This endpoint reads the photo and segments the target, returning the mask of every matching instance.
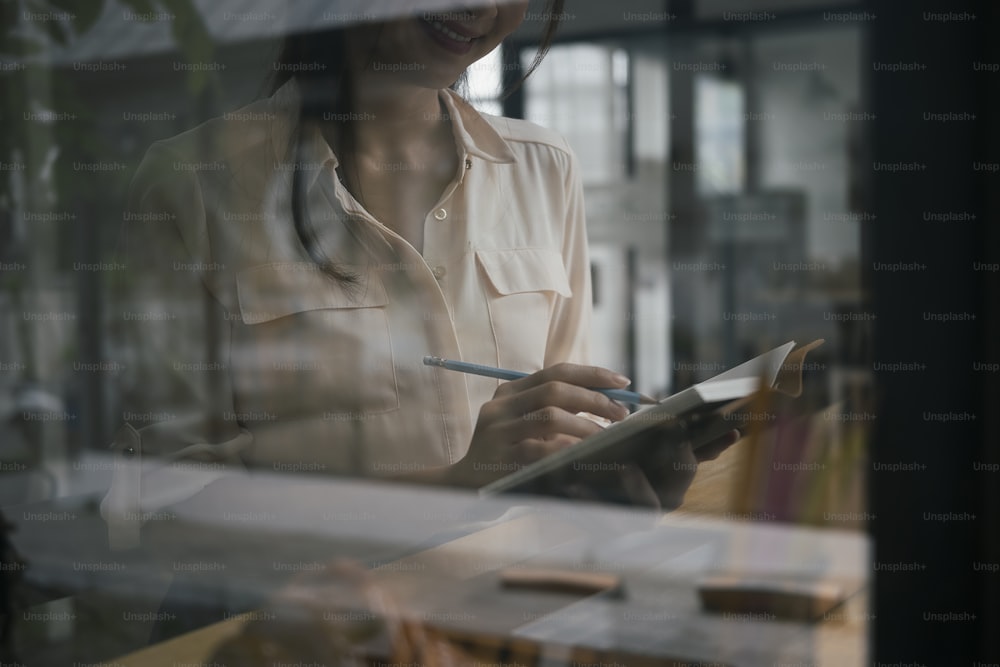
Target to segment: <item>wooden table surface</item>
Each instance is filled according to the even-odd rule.
[[[532,543],[544,559],[577,547],[585,531],[578,525],[521,517],[407,557],[377,572],[379,580],[405,607],[413,609],[424,619],[447,618],[451,631],[479,633],[484,629],[550,646],[587,644],[606,649],[600,659],[629,665],[670,665],[672,656],[680,664],[697,659],[735,665],[773,665],[777,662],[844,667],[864,664],[866,651],[867,599],[864,587],[865,563],[843,563],[863,560],[862,535],[712,521],[702,536],[702,517],[723,515],[736,453],[731,450],[712,463],[702,466],[682,508],[664,518],[664,529],[677,532],[676,550],[656,545],[664,563],[673,563],[673,570],[660,567],[627,577],[633,591],[627,603],[544,593],[513,595],[499,591],[496,571],[523,558],[508,551],[510,544]],[[817,625],[791,622],[729,622],[699,610],[691,578],[701,566],[690,559],[700,550],[683,546],[683,539],[702,539],[712,531],[715,539],[738,558],[759,559],[761,549],[788,539],[780,553],[809,552],[812,558],[841,550],[836,567],[847,567],[857,592],[824,622]],[[114,667],[176,667],[180,664],[209,664],[216,647],[242,630],[245,621],[239,617],[215,624],[116,659]],[[581,619],[594,627],[580,636]],[[484,562],[482,553],[497,554]],[[676,646],[680,652],[669,655],[670,646]],[[669,622],[657,625],[659,616]],[[457,610],[467,610],[467,620]]]

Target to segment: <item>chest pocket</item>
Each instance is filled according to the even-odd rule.
[[[487,303],[498,352],[498,364],[502,367],[530,372],[541,369],[544,361],[546,345],[556,300],[572,296],[561,254],[556,250],[540,248],[522,248],[505,250],[476,250],[477,263],[485,278]]]
[[[344,287],[308,263],[263,264],[237,273],[239,320],[233,327],[232,362],[235,394],[241,410],[265,412],[276,419],[304,417],[363,420],[366,415],[398,409],[399,405],[387,311],[388,299],[384,286],[375,271],[366,266],[342,267],[359,277],[356,285]]]

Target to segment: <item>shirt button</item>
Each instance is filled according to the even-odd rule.
[[[432,273],[436,279],[440,280],[445,276],[447,272],[445,266],[436,266],[432,269]]]
[[[442,221],[447,218],[447,211],[443,208],[441,208],[434,212],[434,216],[437,220]]]

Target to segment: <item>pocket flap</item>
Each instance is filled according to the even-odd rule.
[[[256,324],[270,321],[296,313],[324,309],[361,308],[380,307],[387,305],[388,301],[384,286],[373,268],[365,265],[340,265],[343,270],[358,276],[358,283],[353,286],[342,286],[310,262],[289,262],[262,265],[239,271],[237,275],[237,290],[242,321],[246,324]]]
[[[528,292],[553,291],[567,298],[572,296],[565,267],[560,253],[552,249],[540,248],[522,248],[503,250],[476,250],[477,260],[496,291],[503,295]]]

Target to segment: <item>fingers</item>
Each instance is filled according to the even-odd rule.
[[[673,511],[682,505],[687,490],[695,478],[697,471],[697,459],[688,442],[675,449],[676,458],[670,466],[653,475],[654,483],[662,508],[666,511]]]
[[[660,497],[648,478],[636,464],[626,464],[619,473],[631,505],[642,506],[658,509],[662,508]]]
[[[572,498],[597,502],[608,502],[655,509],[662,509],[658,493],[642,470],[634,464],[625,464],[618,467],[616,474],[601,473],[590,477],[577,476],[569,483],[561,487],[562,492]]]
[[[734,429],[723,436],[698,448],[695,452],[695,456],[699,462],[710,461],[716,459],[724,451],[737,442],[742,436],[741,431]]]
[[[620,389],[626,387],[631,383],[629,379],[611,370],[595,366],[566,363],[561,363],[546,368],[520,379],[501,384],[497,392],[498,397],[502,395],[506,396],[551,382],[560,382],[586,388],[607,388]]]
[[[560,381],[551,381],[543,384],[527,388],[502,399],[507,415],[527,415],[549,407],[555,407],[574,415],[580,412],[588,412],[613,421],[619,421],[629,415],[627,408],[602,394],[583,387]]]
[[[506,431],[509,441],[514,442],[530,439],[549,439],[566,436],[579,440],[590,436],[603,430],[601,426],[593,421],[576,415],[560,408],[550,406],[497,424]]]
[[[578,443],[583,438],[561,434],[550,438],[531,438],[525,439],[513,445],[515,457],[521,462],[527,464],[541,459],[560,450]]]
[[[591,388],[619,388],[628,385],[628,379],[604,368],[571,364],[558,364],[522,379],[506,383],[498,389],[493,400],[484,405],[480,413],[480,422],[489,425],[495,432],[501,430],[506,434],[504,438],[508,443],[536,439],[548,439],[561,435],[581,439],[602,431],[602,427],[590,420],[578,417],[577,413],[585,412],[613,421],[619,421],[629,415],[627,408]]]
[[[495,393],[493,398],[481,407],[469,452],[449,474],[460,484],[484,484],[484,470],[493,471],[502,463],[527,464],[602,431],[603,427],[592,420],[577,416],[577,413],[588,413],[612,421],[619,421],[630,414],[626,408],[593,388],[622,388],[630,384],[628,379],[604,368],[564,363],[550,367],[526,377],[502,384]]]

